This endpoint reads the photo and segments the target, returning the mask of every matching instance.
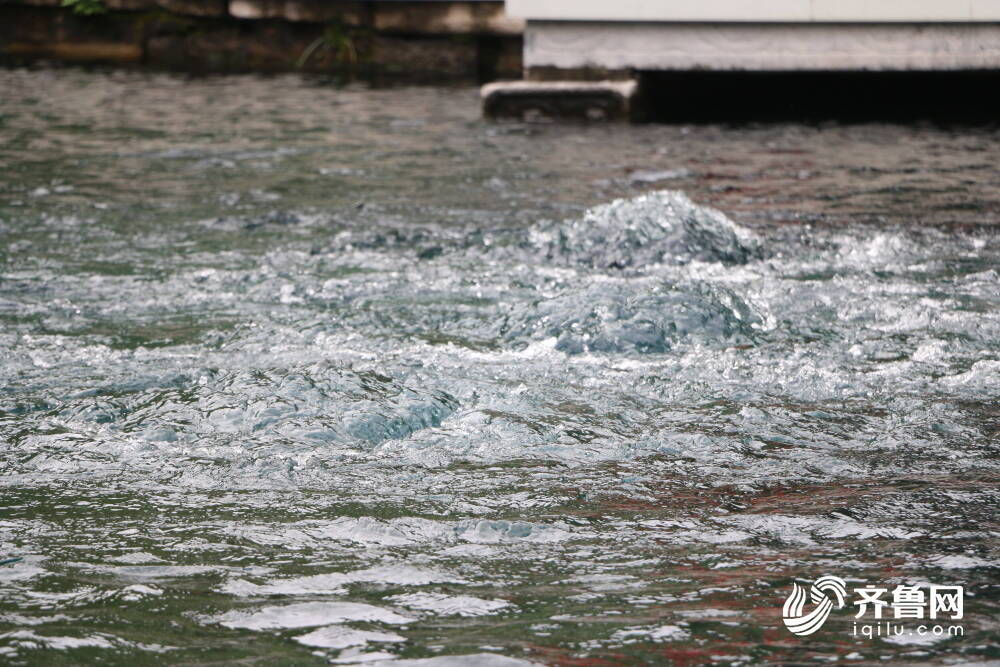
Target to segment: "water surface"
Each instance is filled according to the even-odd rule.
[[[199,79],[76,70],[0,71],[0,559],[21,559],[0,567],[0,660],[11,664],[150,663],[320,664],[462,656],[455,664],[653,664],[846,662],[963,664],[998,658],[998,425],[1000,418],[1000,136],[992,129],[909,126],[541,126],[482,123],[474,89],[341,89],[292,77]],[[927,583],[967,586],[965,636],[933,642],[850,637],[851,609],[835,613],[820,634],[797,640],[781,624],[780,609],[794,582],[833,573],[858,586]]]

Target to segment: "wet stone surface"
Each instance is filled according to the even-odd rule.
[[[538,126],[482,123],[474,89],[342,89],[289,77],[185,79],[120,73],[0,71],[0,484],[0,574],[0,662],[13,664],[322,663],[553,665],[818,663],[961,664],[997,659],[1000,340],[998,134],[990,129],[905,126]],[[964,637],[868,639],[851,635],[855,608],[836,610],[819,633],[797,639],[782,626],[781,609],[793,586],[828,573],[860,585],[965,585]]]

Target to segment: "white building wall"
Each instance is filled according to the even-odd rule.
[[[528,67],[551,67],[563,69],[597,68],[615,70],[638,69],[652,70],[781,71],[810,70],[949,70],[1000,69],[1000,25],[990,23],[929,25],[901,24],[831,24],[667,23],[529,22],[525,44],[525,62]]]
[[[588,21],[648,21],[797,22],[961,22],[1000,21],[1000,0],[506,0],[507,14],[531,20]]]

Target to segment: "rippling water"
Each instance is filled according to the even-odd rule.
[[[430,665],[744,663],[836,660],[963,663],[996,658],[998,639],[998,435],[1000,431],[1000,142],[994,130],[888,126],[543,127],[481,123],[473,89],[339,89],[294,78],[184,79],[123,73],[0,71],[0,263],[0,562],[0,635],[0,661],[18,663],[207,663],[302,664],[462,656]],[[833,573],[854,585],[926,582],[967,586],[965,638],[913,641],[852,638],[848,609],[809,639],[795,639],[781,625],[780,608],[793,582]]]

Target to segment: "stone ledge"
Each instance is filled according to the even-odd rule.
[[[43,44],[27,42],[23,43],[16,42],[5,46],[4,53],[11,56],[25,56],[37,58],[49,58],[67,61],[84,62],[131,63],[139,61],[143,54],[142,48],[137,45],[111,42],[83,42],[75,43]]]
[[[281,20],[299,23],[324,23],[334,21],[350,27],[368,27],[378,32],[414,35],[480,35],[517,36],[524,33],[525,20],[507,15],[502,0],[475,2],[464,0],[445,0],[438,2],[369,2],[358,0],[103,0],[107,7],[115,11],[137,11],[162,10],[184,16],[213,17],[230,17],[243,20]],[[52,7],[60,7],[63,0],[0,0],[0,4]]]
[[[281,19],[245,20],[228,17],[195,17],[160,11],[112,11],[95,15],[78,15],[65,8],[0,1],[0,62],[19,65],[42,59],[84,63],[130,64],[192,72],[279,72],[298,71],[328,73],[351,78],[430,82],[492,80],[501,77],[518,77],[522,72],[522,39],[518,36],[475,34],[465,35],[380,32],[372,30],[370,13],[361,26],[352,26],[340,19],[339,28],[317,21],[294,22]],[[359,8],[363,3],[335,3],[341,12],[349,5]],[[295,2],[281,2],[282,11]]]
[[[111,11],[145,11],[159,9],[178,14],[203,17],[217,17],[226,16],[228,9],[226,0],[103,0],[104,5]],[[1,5],[22,5],[40,7],[62,7],[62,0],[0,0]]]
[[[277,19],[295,22],[308,22],[321,23],[331,21],[338,21],[349,26],[360,26],[366,24],[368,11],[364,2],[325,2],[314,0],[230,0],[228,6],[229,14],[235,18],[248,20]]]
[[[147,11],[157,8],[157,4],[151,0],[103,0],[109,9],[120,11]]]
[[[398,2],[373,4],[374,27],[377,31],[416,34],[470,34],[519,35],[524,32],[525,21],[507,15],[501,2],[454,2]]]
[[[482,86],[481,95],[484,114],[492,119],[515,119],[530,122],[543,122],[558,119],[574,119],[592,121],[623,121],[631,119],[635,111],[635,103],[638,87],[636,80],[591,82],[581,81],[518,81],[490,83]]]
[[[175,13],[203,17],[217,17],[226,16],[228,12],[228,8],[226,0],[154,0],[155,5],[162,9]]]

